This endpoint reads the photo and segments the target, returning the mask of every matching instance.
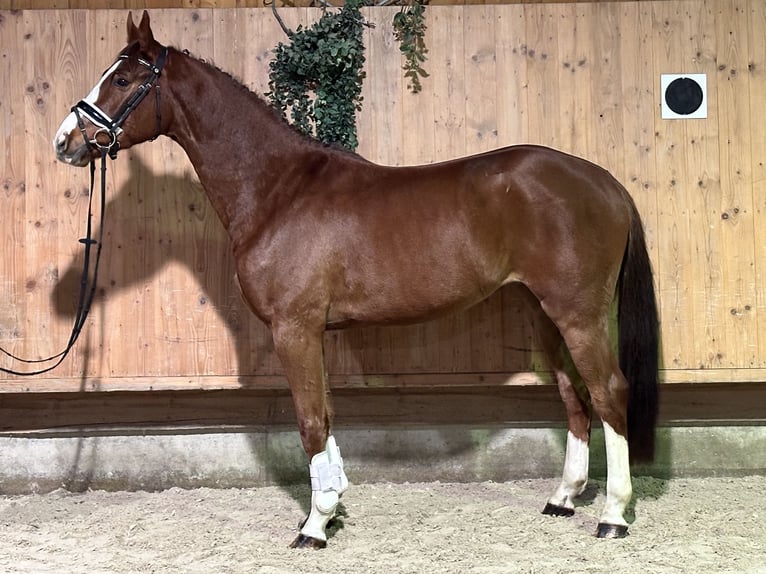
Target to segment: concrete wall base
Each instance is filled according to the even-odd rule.
[[[123,490],[158,490],[174,487],[244,487],[308,482],[307,463],[296,430],[231,429],[147,430],[143,432],[79,432],[0,436],[0,493],[11,494],[50,491],[62,487],[76,492],[88,489]],[[447,426],[435,428],[339,428],[335,433],[351,482],[503,481],[518,478],[559,476],[562,469],[566,431],[562,429],[511,429]],[[766,427],[762,426],[667,427],[658,430],[659,448],[655,464],[635,469],[634,473],[661,477],[766,474]],[[591,450],[591,477],[605,476],[603,433],[595,428]]]

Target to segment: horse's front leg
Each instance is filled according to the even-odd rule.
[[[343,461],[334,439],[330,434],[333,415],[325,371],[321,328],[311,328],[293,321],[273,325],[273,334],[275,347],[289,383],[294,403],[303,447],[310,460],[309,466],[312,490],[311,509],[308,517],[302,525],[298,536],[290,546],[294,548],[325,548],[327,539],[326,525],[335,515],[340,496],[349,485],[343,467]]]

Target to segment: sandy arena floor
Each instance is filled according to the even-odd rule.
[[[76,494],[60,491],[42,495],[0,497],[0,572],[5,574],[250,573],[422,573],[525,574],[585,573],[656,574],[766,573],[766,477],[659,480],[650,478],[636,478],[635,521],[626,540],[598,540],[592,536],[603,501],[604,483],[592,482],[574,518],[545,517],[539,513],[556,480],[525,480],[506,483],[450,484],[353,484],[343,499],[346,513],[324,551],[297,551],[287,548],[307,504],[308,488],[287,488],[170,490],[156,493],[99,491]]]

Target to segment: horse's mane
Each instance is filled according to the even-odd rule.
[[[305,142],[315,146],[361,158],[358,154],[345,148],[338,144],[322,142],[315,137],[304,133],[295,126],[287,121],[277,109],[262,96],[248,87],[243,81],[229,72],[216,65],[213,61],[195,55],[186,49],[181,49],[170,46],[174,49],[208,67],[215,70],[249,98],[255,105],[260,107],[268,114],[294,134],[302,138]]]

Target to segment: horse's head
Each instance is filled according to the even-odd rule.
[[[133,145],[156,137],[162,133],[163,122],[161,110],[160,85],[160,76],[168,54],[167,49],[155,41],[150,26],[148,13],[144,11],[140,24],[136,27],[130,14],[127,21],[128,43],[88,95],[74,106],[59,128],[53,140],[54,149],[58,160],[77,166],[87,165],[91,159],[99,156],[102,150],[107,150],[113,158],[119,149],[125,149]]]

